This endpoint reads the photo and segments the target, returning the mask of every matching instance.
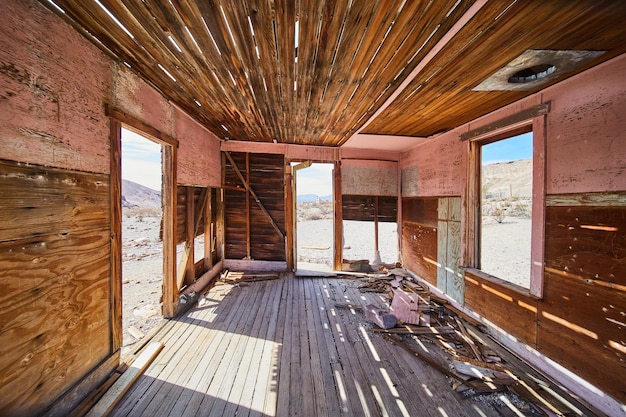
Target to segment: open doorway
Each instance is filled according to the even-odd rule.
[[[292,163],[292,167],[294,182],[294,193],[296,197],[295,224],[294,232],[296,245],[295,251],[296,269],[303,270],[332,270],[333,266],[334,216],[333,207],[333,164],[327,163],[312,163],[308,161],[303,163]]]
[[[121,133],[122,219],[122,320],[123,325],[122,356],[148,333],[162,318],[163,255],[164,251],[161,228],[163,218],[162,199],[163,176],[162,169],[162,145],[132,131],[123,128]]]

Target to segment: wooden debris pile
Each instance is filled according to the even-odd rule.
[[[553,397],[551,393],[554,387],[544,380],[515,368],[502,357],[504,350],[487,337],[481,330],[482,325],[439,298],[429,293],[428,289],[396,271],[386,276],[367,277],[359,287],[361,292],[379,292],[391,303],[389,312],[371,305],[365,307],[365,317],[378,327],[372,326],[371,332],[381,334],[387,339],[448,377],[454,390],[467,396],[487,395],[498,392],[498,398],[511,393],[519,400],[517,404],[524,415],[563,416],[571,414],[571,410]],[[395,326],[388,326],[393,320],[390,315],[398,322]],[[425,344],[430,345],[428,350],[424,349]],[[431,349],[433,345],[439,348]]]
[[[221,273],[220,278],[216,280],[215,285],[222,285],[226,284],[244,286],[248,283],[254,282],[271,280],[275,280],[280,278],[280,274],[275,272],[238,272],[226,270]]]

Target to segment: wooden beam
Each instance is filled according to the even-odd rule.
[[[296,188],[295,177],[292,172],[291,162],[285,158],[284,178],[285,214],[285,224],[289,227],[286,231],[286,258],[288,271],[294,271],[296,267],[297,253],[297,213],[296,198],[297,192]]]
[[[122,348],[123,341],[122,300],[122,211],[122,205],[121,200],[122,196],[121,159],[121,124],[117,119],[110,118],[110,197],[111,219],[111,314],[112,353]]]
[[[536,117],[549,113],[550,103],[544,103],[537,106],[523,110],[482,127],[470,130],[460,135],[461,141],[472,140],[478,140],[486,136],[495,134],[502,130],[511,130],[517,127],[521,124],[528,122]]]
[[[177,159],[177,148],[166,144],[163,148],[163,159],[162,163],[163,181],[162,193],[163,209],[163,249],[164,253],[163,260],[163,315],[167,318],[171,318],[175,316],[178,288],[177,284],[176,257],[176,201],[177,167],[176,163]]]
[[[380,259],[379,250],[379,224],[378,219],[379,207],[379,203],[378,196],[374,196],[374,255],[376,260]]]
[[[246,189],[252,196],[255,200],[257,204],[268,218],[274,228],[284,240],[285,236],[269,213],[261,202],[256,194],[252,189],[249,184],[245,179],[229,152],[224,152],[225,156],[227,157],[234,169],[241,182],[242,182]]]
[[[204,270],[207,271],[213,266],[213,260],[212,256],[213,252],[213,238],[215,230],[213,224],[213,188],[207,188],[207,203],[205,207],[204,216]]]
[[[341,175],[341,167],[340,162],[336,162],[333,171],[333,194],[334,216],[334,269],[340,271],[342,267],[343,245],[343,225],[342,202]]]
[[[105,104],[105,114],[110,117],[122,123],[124,127],[141,135],[148,135],[161,144],[167,144],[178,148],[178,141],[170,136],[147,124],[137,118],[111,106],[109,104]]]
[[[178,263],[176,284],[179,291],[182,287],[186,274],[190,268],[190,274],[195,278],[195,272],[193,258],[193,249],[195,236],[199,227],[200,221],[203,217],[199,215],[204,211],[207,198],[207,189],[203,187],[203,191],[200,196],[201,204],[197,210],[192,210],[191,219],[195,219],[191,233],[192,238],[190,239],[188,233],[186,240],[184,250]],[[188,216],[187,221],[187,229],[189,232],[189,225],[190,221]],[[191,202],[193,208],[193,191],[192,193]],[[189,200],[187,203],[189,207]],[[189,199],[189,193],[187,195]],[[189,208],[187,212],[189,214]]]
[[[250,218],[251,214],[250,201],[250,192],[245,193],[246,215],[245,219],[246,221],[246,258],[251,260],[251,229]],[[245,153],[246,175],[246,181],[250,181],[250,168],[249,153]]]
[[[186,242],[185,246],[186,252],[188,252],[186,264],[184,265],[183,278],[184,285],[192,284],[195,277],[194,259],[195,261],[195,234],[196,228],[194,228],[195,212],[195,192],[194,187],[188,186],[186,187],[186,215],[185,230]]]
[[[88,413],[87,417],[102,417],[107,416],[123,396],[159,353],[164,345],[162,342],[153,342],[148,346],[125,372],[117,379],[113,385]]]

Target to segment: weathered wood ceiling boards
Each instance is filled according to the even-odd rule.
[[[40,0],[68,21],[106,52],[123,62],[222,139],[332,146],[340,146],[356,133],[427,137],[446,131],[537,91],[545,85],[529,91],[471,91],[477,85],[528,49],[597,50],[608,51],[581,67],[550,81],[549,85],[626,51],[626,2],[610,0],[534,0],[439,0],[435,1],[401,0],[252,0],[248,1],[162,0]]]

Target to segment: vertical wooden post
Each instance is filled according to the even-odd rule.
[[[380,260],[379,247],[379,224],[378,220],[379,206],[379,200],[378,196],[374,196],[374,249],[375,253],[374,255],[376,260]]]
[[[294,179],[292,172],[291,164],[289,160],[285,159],[284,168],[284,183],[285,197],[284,201],[285,209],[285,224],[287,225],[285,246],[286,251],[287,269],[291,271],[295,271],[296,265],[297,248],[295,247],[296,235],[296,229],[295,224],[296,220],[295,199],[296,192]]]
[[[177,181],[176,156],[177,150],[175,146],[163,144],[163,152],[162,164],[163,180],[162,199],[163,207],[163,244],[164,248],[163,265],[163,315],[168,318],[174,318],[176,308],[178,291],[177,287],[176,254],[176,187]]]
[[[213,240],[214,232],[212,218],[212,213],[213,209],[212,204],[213,198],[213,191],[211,187],[207,187],[206,193],[207,203],[205,206],[204,217],[204,270],[207,271],[213,266],[213,261],[212,257],[213,251]]]
[[[110,122],[110,194],[111,228],[110,234],[111,238],[110,254],[111,264],[110,278],[111,284],[111,316],[112,352],[121,349],[123,340],[122,305],[122,262],[121,258],[122,238],[122,221],[121,186],[122,182],[121,173],[121,123],[111,117]]]
[[[402,203],[402,168],[400,162],[398,162],[398,172],[397,201],[397,214],[396,221],[397,239],[398,257],[397,261],[402,264],[402,228],[403,218]]]
[[[334,218],[334,269],[338,271],[342,270],[343,250],[343,230],[342,199],[341,176],[341,163],[336,161],[333,171],[333,196]]]
[[[220,188],[219,190],[216,190],[217,196],[216,220],[215,218],[216,226],[216,236],[215,234],[216,242],[216,254],[217,258],[216,262],[218,262],[225,259],[225,249],[224,245],[225,239],[225,235],[224,214],[225,208],[224,189]]]
[[[251,254],[251,227],[250,220],[251,216],[250,199],[250,193],[248,189],[246,191],[246,249],[247,259],[252,259]],[[250,174],[249,153],[245,153],[246,173],[246,181],[249,185],[250,181]]]
[[[480,185],[480,167],[481,163],[480,148],[477,142],[469,141],[468,147],[467,182],[466,201],[467,199],[466,214],[466,235],[464,248],[462,257],[466,266],[474,268],[480,268],[479,249],[480,251],[480,238],[479,231],[481,194]]]
[[[186,210],[185,235],[186,243],[189,247],[187,262],[185,266],[185,271],[184,284],[188,285],[192,284],[195,278],[195,270],[194,266],[195,254],[195,238],[194,234],[195,232],[194,228],[195,222],[195,191],[194,187],[188,186],[186,188]]]

